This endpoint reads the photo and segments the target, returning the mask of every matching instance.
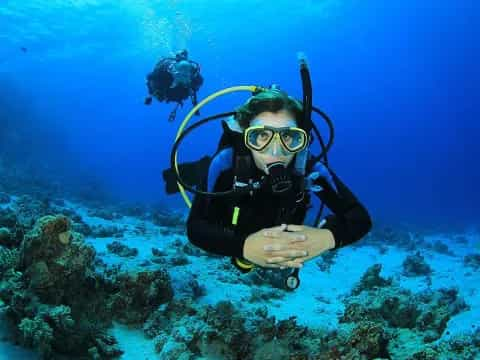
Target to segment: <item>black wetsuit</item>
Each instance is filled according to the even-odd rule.
[[[305,192],[304,199],[297,204],[298,194],[294,194],[291,198],[280,198],[267,191],[258,191],[251,196],[246,194],[237,199],[225,197],[216,198],[196,195],[188,218],[187,232],[190,242],[202,249],[209,252],[230,257],[243,258],[243,249],[245,240],[249,235],[262,229],[276,226],[282,223],[295,224],[304,224],[306,212],[310,205],[310,192]],[[314,193],[332,213],[326,216],[321,227],[331,231],[335,240],[335,249],[352,243],[362,238],[370,231],[372,224],[371,219],[367,210],[347,187],[329,168],[330,181],[322,177],[315,182],[323,187],[322,191]],[[233,171],[231,168],[220,172],[211,191],[217,192],[231,190],[233,182]],[[240,208],[237,225],[232,225],[232,218],[235,206]],[[254,177],[259,178],[264,174],[257,169]],[[332,182],[336,188],[332,187]]]
[[[149,94],[155,96],[159,101],[183,103],[187,98],[192,97],[192,101],[196,106],[196,93],[203,84],[203,78],[200,73],[200,66],[195,62],[188,60],[194,69],[192,74],[190,86],[178,85],[172,88],[171,86],[174,80],[173,76],[170,72],[170,67],[177,62],[174,58],[163,58],[156,66],[153,72],[149,73],[147,76],[147,85]]]

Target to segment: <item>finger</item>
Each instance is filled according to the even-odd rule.
[[[291,232],[302,231],[304,230],[304,226],[301,225],[289,224],[287,226],[288,231]]]
[[[276,264],[284,262],[287,260],[285,257],[278,256],[276,257],[271,257],[266,260],[267,263],[270,264]]]
[[[286,228],[287,230],[287,224],[282,224],[282,225],[270,228],[265,229],[265,230],[263,233],[264,236],[269,237],[279,237],[281,233],[285,231]]]
[[[301,268],[303,267],[303,263],[302,262],[290,261],[286,261],[278,265],[281,267],[297,268]]]
[[[284,231],[288,226],[288,225],[284,223],[285,224],[278,225],[280,226],[275,226],[270,228],[266,228],[265,230],[280,231]]]
[[[286,250],[287,248],[288,247],[284,244],[274,243],[270,244],[268,244],[264,245],[263,249],[267,252],[278,251]]]
[[[268,237],[274,238],[278,238],[283,231],[273,230],[272,230],[268,229],[270,230],[266,230],[263,232],[263,236]]]
[[[272,268],[279,269],[283,267],[284,267],[284,265],[276,264],[277,263],[268,264],[270,263],[266,263],[261,267],[268,268]]]
[[[293,234],[291,233],[287,233],[288,235],[289,243],[292,244],[290,243],[302,242],[307,240],[307,236],[305,234],[301,233],[296,234],[298,233]]]
[[[308,252],[304,250],[283,250],[281,251],[276,251],[274,255],[276,256],[274,257],[282,257],[288,259],[292,259],[297,258],[304,257],[308,256]]]

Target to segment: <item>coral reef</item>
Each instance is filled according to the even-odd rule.
[[[322,272],[329,272],[331,267],[334,263],[336,257],[338,253],[334,251],[327,251],[321,255],[319,259],[315,261],[316,264]]]
[[[107,220],[111,220],[118,219],[122,216],[116,212],[112,210],[102,209],[98,209],[94,208],[96,209],[91,209],[88,211],[88,215],[92,217],[98,217]]]
[[[97,285],[97,275],[93,272],[94,249],[84,244],[82,236],[70,230],[70,222],[65,216],[44,216],[36,222],[34,227],[25,236],[18,250],[2,248],[2,269],[0,285],[0,298],[6,305],[6,315],[13,335],[22,346],[35,348],[44,359],[56,358],[56,354],[79,356],[88,354],[88,349],[95,349],[104,358],[108,358],[105,352],[97,345],[112,320],[102,296],[106,295],[103,289]],[[110,353],[116,356],[122,352],[117,348]]]
[[[170,278],[167,272],[163,270],[155,271],[141,271],[137,273],[116,273],[110,282],[111,289],[109,291],[110,295],[107,301],[114,317],[121,322],[127,324],[139,324],[146,320],[151,313],[156,310],[158,306],[171,300],[173,296],[173,292]]]
[[[417,349],[422,349],[427,344],[439,339],[445,330],[447,322],[455,315],[470,308],[458,295],[458,291],[454,288],[435,291],[425,291],[418,294],[414,294],[407,290],[399,288],[395,284],[379,287],[366,287],[359,284],[355,288],[351,297],[345,300],[346,307],[340,322],[358,325],[366,322],[370,328],[375,324],[377,330],[372,332],[378,341],[370,345],[367,350],[357,348],[361,353],[369,358],[376,357],[405,358],[400,352],[405,351],[400,344],[415,343]],[[362,279],[368,278],[367,274],[376,273],[378,278],[378,265],[373,272],[373,268],[368,269]],[[365,339],[357,344],[365,345],[369,341]],[[383,285],[387,284],[387,279],[379,280]],[[420,353],[416,358],[421,358]],[[363,334],[360,330],[357,334]]]
[[[322,338],[317,332],[311,331],[305,327],[297,325],[294,317],[281,321],[276,321],[274,317],[269,317],[265,307],[259,308],[254,312],[244,313],[240,311],[229,301],[222,301],[213,306],[197,306],[191,300],[185,299],[170,302],[159,307],[149,318],[145,323],[144,328],[145,334],[154,340],[160,359],[174,359],[177,355],[185,359],[193,359],[200,357],[230,359],[287,359],[293,356],[306,356],[317,353]]]
[[[108,244],[107,247],[108,251],[121,257],[134,257],[138,255],[138,249],[134,248],[131,248],[117,241]]]
[[[389,286],[393,283],[391,278],[387,279],[381,278],[380,273],[382,268],[382,264],[375,264],[368,268],[360,280],[360,282],[353,288],[352,293],[354,295],[359,295],[362,291],[367,290],[372,290],[377,288]]]
[[[413,233],[399,227],[394,228],[391,226],[375,226],[372,230],[362,241],[362,243],[380,247],[387,245],[391,245],[408,251],[412,251],[425,244],[423,236],[418,233]]]
[[[114,225],[110,225],[106,226],[102,225],[95,225],[91,227],[91,231],[90,236],[98,238],[113,237],[118,238],[123,237],[123,230],[118,227]]]
[[[1,192],[0,193],[0,204],[6,204],[10,202],[10,196],[8,194]]]
[[[402,265],[403,267],[403,275],[408,277],[412,277],[426,275],[431,275],[432,271],[431,267],[426,263],[424,257],[417,251],[415,255],[407,256]]]
[[[149,210],[136,205],[129,207],[98,206],[99,210],[75,210],[68,202],[46,197],[21,196],[8,198],[8,204],[0,209],[0,309],[5,315],[14,342],[36,350],[43,359],[111,359],[121,357],[122,351],[117,341],[108,331],[114,321],[135,327],[143,327],[144,334],[154,343],[158,358],[167,360],[224,359],[266,360],[287,359],[472,359],[480,353],[480,329],[463,336],[449,336],[449,321],[456,315],[469,309],[459,290],[453,287],[413,292],[400,287],[396,282],[402,275],[386,278],[381,276],[382,265],[375,264],[366,269],[348,294],[337,294],[336,299],[325,293],[313,293],[314,301],[321,302],[339,315],[337,327],[311,328],[298,324],[296,316],[280,320],[268,312],[296,295],[284,291],[285,276],[292,270],[274,270],[257,268],[249,274],[239,275],[231,264],[230,259],[210,254],[191,245],[184,237],[184,217],[180,215],[171,216],[161,209]],[[395,228],[381,228],[364,239],[384,253],[397,247],[412,250],[422,246],[443,254],[452,255],[444,243],[425,243],[422,234]],[[114,256],[99,257],[107,253],[94,253],[95,237],[122,237],[131,235],[144,236],[147,242],[156,234],[166,235],[165,243],[146,243],[152,254],[146,258],[128,243],[128,237],[107,244],[108,251],[124,257],[118,265],[107,265]],[[217,295],[208,293],[211,284],[203,284],[204,275],[199,268],[215,274],[215,280],[228,286],[240,284],[247,291],[229,300],[207,305]],[[418,251],[404,260],[402,267],[405,276],[431,275],[432,270]],[[316,261],[315,271],[330,272],[339,252],[328,252]],[[479,254],[471,254],[464,257],[464,264],[476,270],[480,267]],[[125,215],[135,216],[140,220],[127,224],[114,221]],[[86,214],[101,218],[102,225],[92,226]],[[418,279],[406,279],[413,284]],[[98,240],[102,247],[106,240]],[[82,235],[89,236],[86,243]]]
[[[466,267],[471,267],[476,271],[480,269],[480,254],[469,254],[464,257],[464,261],[463,262]]]

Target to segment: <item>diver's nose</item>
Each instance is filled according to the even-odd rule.
[[[272,155],[275,156],[276,156],[280,155],[280,150],[282,150],[278,147],[281,145],[277,143],[279,142],[274,140],[272,144]]]

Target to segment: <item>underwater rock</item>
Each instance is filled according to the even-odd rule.
[[[444,255],[455,256],[455,254],[450,250],[446,244],[438,240],[434,242],[434,243],[432,246],[432,250],[436,252]]]
[[[114,292],[107,281],[94,272],[94,262],[95,252],[92,247],[85,245],[81,236],[70,230],[70,221],[63,216],[47,216],[39,219],[32,230],[27,233],[19,250],[8,250],[10,255],[2,257],[7,259],[15,251],[19,251],[17,271],[13,266],[6,270],[0,282],[0,300],[6,304],[6,315],[9,321],[18,331],[11,332],[15,340],[24,346],[34,349],[44,358],[73,358],[97,354],[99,359],[116,357],[122,352],[116,348],[114,339],[102,335],[113,317],[106,300]]]
[[[148,338],[154,338],[166,332],[169,334],[174,326],[177,320],[181,320],[185,317],[191,319],[193,324],[193,317],[198,313],[196,306],[191,298],[172,298],[172,300],[157,307],[150,315],[143,325],[143,331]]]
[[[230,301],[220,301],[214,306],[207,306],[200,316],[205,323],[214,331],[207,333],[206,340],[210,343],[220,343],[227,348],[227,358],[247,358],[250,352],[251,336],[245,327],[245,317],[233,305]]]
[[[358,322],[364,320],[379,321],[383,320],[379,313],[378,308],[369,308],[365,306],[359,302],[351,302],[349,301],[346,306],[342,316],[340,317],[339,322],[342,323],[353,323]]]
[[[358,351],[362,355],[366,356],[369,359],[380,358],[390,358],[387,348],[389,337],[380,324],[367,321],[362,321],[353,330],[351,335],[348,341],[350,346]]]
[[[83,235],[83,236],[87,237],[91,236],[93,232],[91,227],[89,225],[82,221],[75,221],[77,222],[72,222],[72,230]]]
[[[81,285],[88,271],[92,271],[95,254],[93,247],[84,244],[81,235],[71,231],[69,220],[63,216],[46,216],[39,219],[36,223],[34,229],[27,233],[20,249],[20,269],[25,275],[25,283],[44,303],[57,304],[68,294],[75,292],[77,287]]]
[[[345,310],[343,316],[338,320],[342,323],[355,323],[363,320],[381,323],[387,326],[398,328],[413,328],[420,313],[415,304],[416,300],[408,290],[400,289],[393,287],[383,287],[362,292],[357,296],[349,297],[345,302]]]
[[[17,268],[20,258],[18,249],[9,249],[2,246],[0,246],[0,279],[1,279],[4,273],[9,269],[14,270]]]
[[[194,300],[198,299],[198,298],[203,296],[206,295],[206,287],[202,285],[195,279],[191,279],[188,283],[187,285],[191,292],[191,295]]]
[[[167,255],[167,253],[163,250],[162,250],[155,248],[151,248],[152,255],[158,257],[162,257]]]
[[[460,312],[470,309],[462,298],[458,296],[458,290],[454,288],[450,289],[440,289],[436,291],[429,290],[414,294],[408,290],[392,285],[388,287],[381,287],[363,291],[356,296],[352,295],[345,300],[345,310],[343,316],[339,319],[340,323],[358,324],[364,321],[374,323],[382,327],[385,331],[393,336],[393,344],[388,346],[388,351],[393,358],[410,358],[399,354],[403,351],[410,357],[414,350],[404,344],[419,342],[422,345],[438,340],[442,335],[449,320]],[[419,347],[414,348],[419,353]],[[366,354],[361,349],[360,353]]]
[[[189,272],[185,272],[185,274],[175,282],[175,287],[177,295],[183,297],[188,297],[194,300],[198,299],[206,294],[206,288],[203,284],[199,283],[197,279],[198,275],[194,273],[194,274]]]
[[[360,280],[360,282],[353,288],[352,293],[354,295],[359,295],[362,291],[367,290],[371,290],[380,287],[384,287],[392,285],[392,278],[385,279],[380,276],[380,273],[382,268],[382,264],[374,264],[367,269]]]
[[[468,239],[463,235],[454,235],[452,240],[459,244],[464,244],[462,245],[468,244]]]
[[[146,223],[144,222],[142,222],[135,226],[134,230],[135,234],[140,235],[145,235],[147,234],[147,230]]]
[[[139,265],[141,267],[147,267],[153,264],[152,263],[152,262],[148,260],[146,260],[142,261]]]
[[[426,345],[423,350],[416,352],[410,357],[407,359],[418,360],[426,360],[449,359],[477,359],[480,354],[480,345],[478,342],[478,336],[475,332],[474,334],[459,334],[445,340],[440,340],[434,343]]]
[[[119,211],[125,216],[129,216],[132,217],[141,218],[147,213],[147,209],[141,204],[133,204],[135,205],[127,204],[123,204],[119,207]]]
[[[123,231],[116,226],[113,225],[105,226],[102,225],[92,226],[91,235],[93,237],[103,238],[108,237],[123,237]]]
[[[0,245],[10,248],[14,248],[18,247],[23,239],[24,234],[25,230],[21,224],[17,223],[17,219],[15,213],[10,209],[8,208],[4,210],[0,209]]]
[[[94,355],[98,353],[98,359],[110,359],[118,357],[124,353],[118,346],[116,339],[112,336],[102,333],[97,335],[94,341],[96,346],[89,349],[89,353]]]
[[[252,359],[251,349],[252,335],[248,333],[245,327],[246,316],[229,302],[223,301],[215,305],[199,306],[190,299],[183,299],[171,302],[159,308],[147,321],[144,330],[148,332],[148,336],[155,338],[157,351],[163,354],[175,344],[182,344],[198,357],[217,358],[233,360],[240,359]]]
[[[327,251],[322,254],[319,259],[315,261],[316,264],[322,272],[329,272],[331,267],[334,263],[335,258],[337,257],[338,253],[337,251]]]
[[[426,263],[424,257],[417,251],[415,255],[411,255],[406,257],[406,258],[402,264],[403,268],[403,275],[410,277],[413,277],[425,275],[431,275],[432,271],[431,267]]]
[[[107,247],[108,251],[121,257],[136,257],[138,254],[138,249],[134,248],[131,248],[117,241],[108,244]]]
[[[364,244],[368,244],[376,246],[381,246],[390,245],[398,247],[410,251],[414,250],[426,242],[423,237],[417,233],[412,233],[403,229],[395,228],[391,226],[384,226],[382,227],[374,227],[372,230],[362,241]]]
[[[397,296],[391,296],[384,298],[383,302],[379,309],[379,313],[389,326],[395,328],[414,328],[417,320],[420,314],[420,310],[416,306],[415,298],[404,293]]]
[[[425,334],[424,342],[431,342],[438,339],[443,333],[449,320],[454,316],[470,308],[458,294],[458,290],[454,288],[446,289],[441,288],[437,291],[424,291],[416,296],[421,313],[416,322],[416,328]]]
[[[64,215],[64,216],[69,218],[72,222],[80,222],[82,221],[82,217],[73,210],[62,206],[54,205],[52,202],[51,207],[51,209],[55,212],[53,213]]]
[[[197,358],[234,360],[241,359],[309,359],[313,356],[319,355],[319,349],[324,348],[325,332],[311,331],[306,327],[296,324],[296,318],[292,317],[286,320],[276,321],[274,317],[268,315],[267,307],[263,306],[252,311],[236,308],[230,301],[222,301],[214,305],[199,305],[191,299],[186,298],[172,301],[157,308],[145,323],[144,330],[147,336],[154,339],[157,350],[163,355],[169,341],[182,344]],[[321,359],[325,357],[313,357]],[[271,350],[277,351],[272,354]]]
[[[105,209],[89,209],[88,211],[88,215],[92,217],[98,217],[107,220],[112,220],[121,218],[121,215],[117,214],[116,212]]]
[[[17,217],[14,211],[10,208],[6,208],[4,209],[0,208],[0,227],[5,227],[11,229],[12,229],[16,226],[17,222]]]
[[[423,335],[409,329],[395,329],[392,337],[389,342],[388,347],[390,359],[404,359],[408,360],[419,359],[423,359],[423,356],[428,356],[427,359],[432,359],[430,358],[433,354],[437,355],[431,360],[438,360],[439,358],[437,352],[432,352],[429,345],[424,344],[422,336]]]
[[[20,196],[14,203],[13,208],[15,212],[17,217],[17,222],[26,228],[31,229],[34,225],[37,219],[44,216],[55,214],[58,213],[50,207],[50,203],[48,199],[39,200],[27,195]]]
[[[465,267],[471,267],[476,271],[480,269],[480,254],[470,254],[465,256],[463,262]]]
[[[292,356],[289,350],[288,343],[284,340],[279,340],[276,338],[262,344],[255,350],[255,354],[252,360],[264,360],[266,359],[271,360],[275,360],[292,359]]]
[[[41,317],[37,316],[34,319],[24,318],[20,323],[18,327],[21,335],[20,340],[21,345],[27,348],[35,349],[43,358],[50,358],[52,351],[52,343],[54,339],[53,330]]]
[[[250,297],[246,300],[250,303],[264,303],[272,300],[281,299],[285,297],[286,293],[285,289],[277,289],[275,288],[267,289],[260,287],[252,287]]]
[[[169,274],[163,270],[155,271],[143,271],[136,273],[121,273],[116,276],[114,280],[114,289],[113,293],[108,300],[109,306],[116,318],[120,321],[126,324],[138,324],[144,322],[155,310],[158,306],[169,301],[173,298],[173,291]]]
[[[175,254],[172,256],[171,257],[169,262],[171,266],[181,266],[186,265],[190,263],[190,261],[186,255],[182,252],[177,250]]]
[[[156,211],[152,212],[150,220],[156,225],[160,227],[159,231],[161,235],[168,237],[177,235],[181,235],[186,236],[186,226],[185,228],[186,221],[185,216],[180,214],[172,213],[165,213]]]
[[[10,202],[10,196],[8,194],[1,192],[0,193],[0,204],[6,204]]]
[[[193,359],[193,354],[189,351],[187,347],[184,343],[178,342],[170,338],[159,340],[155,341],[155,348],[159,355],[159,359],[172,360],[188,360]]]
[[[8,228],[2,227],[0,227],[0,246],[10,247],[12,245],[11,242],[11,234]]]
[[[187,255],[193,256],[197,256],[198,257],[206,254],[208,253],[204,251],[197,247],[193,245],[189,242],[188,242],[183,245],[182,252]]]

